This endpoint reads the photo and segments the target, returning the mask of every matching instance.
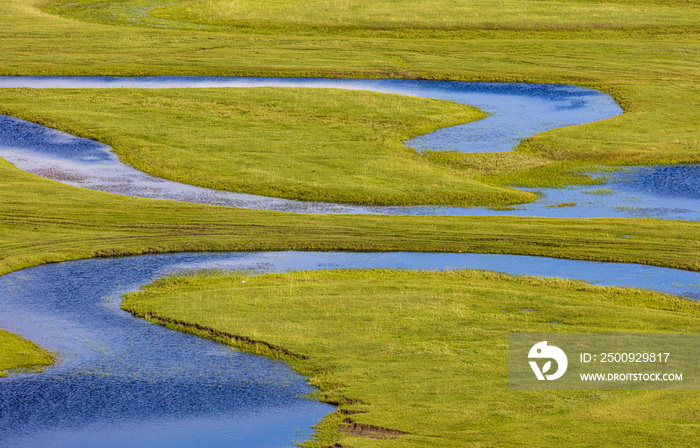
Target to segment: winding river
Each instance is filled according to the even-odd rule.
[[[668,177],[697,179],[700,175],[700,165],[634,168],[603,174],[608,181],[603,185],[535,189],[540,195],[537,201],[505,210],[494,210],[482,207],[451,207],[417,206],[406,207],[364,206],[299,201],[207,189],[153,177],[121,163],[108,146],[11,117],[0,115],[0,156],[26,171],[67,184],[125,195],[264,210],[275,210],[301,213],[459,215],[496,215],[591,218],[596,217],[652,217],[666,219],[700,220],[700,189],[678,189],[671,194],[662,187]],[[33,88],[202,88],[289,87],[350,89],[409,95],[445,100],[477,106],[490,115],[485,119],[444,129],[409,140],[407,144],[420,150],[451,150],[464,152],[509,151],[524,138],[559,127],[589,123],[622,114],[622,110],[610,96],[601,92],[576,86],[548,84],[496,83],[378,79],[245,78],[227,77],[154,77],[132,78],[97,77],[0,77],[0,88],[28,87]],[[576,205],[566,207],[555,207],[563,203]]]
[[[39,374],[16,374],[0,380],[0,446],[145,446],[154,447],[283,446],[309,437],[312,426],[334,407],[302,397],[312,391],[303,378],[279,362],[234,351],[219,344],[166,329],[135,318],[119,309],[120,295],[164,275],[202,269],[253,270],[263,272],[332,268],[485,269],[509,273],[580,279],[596,284],[647,288],[700,299],[700,273],[630,264],[604,263],[506,255],[403,253],[342,253],[278,252],[270,253],[188,253],[74,261],[34,267],[0,277],[0,327],[19,334],[60,355],[58,364]],[[418,149],[451,149],[464,151],[509,150],[521,139],[552,128],[607,118],[622,112],[612,99],[602,93],[573,86],[382,80],[295,80],[255,78],[14,78],[0,78],[0,87],[66,88],[131,87],[244,87],[267,85],[350,88],[416,95],[468,103],[492,113],[486,120],[443,130],[407,142]],[[378,208],[306,203],[212,191],[156,179],[122,165],[106,146],[9,117],[0,117],[0,155],[21,169],[51,178],[53,172],[61,182],[118,193],[223,205],[313,213],[364,213],[503,214],[487,210],[418,207]],[[544,191],[538,206],[529,204],[509,213],[536,216],[636,216],[619,208],[629,206],[625,194],[650,201],[640,215],[679,219],[698,220],[698,166],[633,169],[615,175],[605,188],[615,190],[599,204],[551,211],[546,205],[554,193],[558,203],[573,193],[589,196],[583,188],[563,189],[559,193]],[[681,181],[691,179],[685,189],[666,179],[675,174]],[[130,185],[114,191],[115,178]]]

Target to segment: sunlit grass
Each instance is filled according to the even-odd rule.
[[[54,356],[51,354],[41,349],[36,345],[16,335],[7,332],[0,329],[0,377],[7,376],[8,372],[25,371],[35,371],[54,362]]]
[[[321,399],[341,404],[341,410],[363,412],[347,416],[336,412],[319,427],[318,440],[308,446],[399,446],[403,447],[526,446],[582,447],[587,446],[686,447],[696,436],[700,408],[698,391],[669,392],[587,391],[509,391],[507,387],[507,335],[512,332],[696,332],[700,319],[697,303],[643,290],[595,287],[578,281],[517,277],[477,271],[423,272],[380,270],[338,270],[250,276],[219,274],[159,280],[124,299],[122,307],[138,316],[206,337],[212,334],[169,322],[174,319],[281,347],[309,359],[286,357],[291,366],[310,376],[310,383],[322,389]],[[363,439],[342,433],[345,418],[364,424],[403,431],[408,434],[387,440]],[[216,339],[268,356],[281,355],[261,344],[249,345],[220,336]]]
[[[112,3],[101,0],[60,1],[47,2],[47,10],[64,16],[102,23],[157,27],[219,31],[241,29],[303,29],[330,32],[346,32],[359,33],[365,30],[390,30],[411,29],[418,32],[426,30],[518,29],[628,29],[676,26],[688,27],[700,24],[697,14],[687,14],[688,8],[697,10],[699,4],[693,1],[627,0],[590,1],[504,0],[469,0],[457,2],[449,0],[436,0],[428,2],[417,0],[392,0],[379,2],[366,0],[322,0],[316,1],[246,0],[175,1],[169,0],[124,0]]]
[[[0,91],[1,111],[110,144],[123,161],[154,176],[215,189],[300,200],[373,205],[503,205],[532,201],[536,195],[472,180],[474,173],[439,165],[402,144],[406,139],[444,127],[482,118],[484,114],[470,107],[447,102],[399,95],[324,89],[253,88],[249,89],[99,90],[59,90],[53,91],[18,89]]]

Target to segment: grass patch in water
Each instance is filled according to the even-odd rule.
[[[401,143],[406,139],[444,127],[483,118],[484,114],[473,108],[448,102],[407,96],[357,91],[298,88],[269,88],[223,89],[124,90],[50,90],[13,89],[0,91],[1,111],[109,144],[125,163],[155,176],[208,188],[300,200],[375,205],[507,205],[535,200],[534,194],[474,181],[472,173],[436,164]]]
[[[51,364],[55,361],[55,356],[50,353],[43,350],[33,343],[14,334],[4,331],[0,328],[0,377],[4,377],[11,373],[29,371],[37,371]]]
[[[562,202],[564,203],[560,203],[546,206],[548,208],[558,208],[573,207],[577,205],[577,203],[575,202]]]
[[[387,270],[336,270],[250,276],[227,274],[162,279],[126,296],[121,306],[135,315],[182,330],[212,338],[211,329],[220,332],[216,339],[259,353],[284,358],[296,369],[310,377],[310,383],[322,389],[322,400],[340,404],[340,409],[320,426],[317,439],[306,445],[436,447],[493,446],[687,446],[697,433],[700,399],[699,391],[632,392],[628,391],[509,391],[507,387],[507,335],[511,332],[696,332],[700,321],[698,303],[644,290],[598,287],[575,281],[510,276],[480,271],[420,272]],[[225,334],[241,336],[259,342],[255,345],[228,338]],[[269,345],[286,349],[297,356],[285,355]],[[382,442],[357,435],[387,437]]]
[[[597,195],[601,195],[601,196],[605,195],[609,195],[613,193],[613,189],[602,188],[600,189],[582,191],[586,194]]]

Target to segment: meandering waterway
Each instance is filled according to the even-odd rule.
[[[366,206],[298,201],[202,188],[153,177],[120,162],[108,146],[8,116],[0,116],[0,156],[26,171],[67,184],[125,195],[236,207],[304,213],[458,215],[497,215],[588,218],[597,217],[651,217],[667,219],[700,220],[700,193],[669,195],[637,180],[659,172],[653,168],[633,168],[603,174],[608,182],[603,185],[534,189],[541,195],[537,201],[507,209],[494,210],[482,207],[448,207],[416,206],[404,207]],[[609,95],[595,90],[570,85],[436,81],[347,79],[188,77],[113,78],[109,77],[0,77],[0,88],[20,87],[39,88],[194,88],[217,87],[237,88],[266,86],[352,89],[401,94],[447,100],[476,106],[491,114],[483,120],[446,128],[409,140],[407,144],[421,150],[452,150],[466,152],[509,151],[524,138],[558,127],[592,122],[619,115],[623,111]],[[692,179],[697,185],[700,174],[699,165],[663,167],[665,175]],[[571,204],[566,207],[556,207],[560,204]]]
[[[201,269],[254,270],[262,272],[335,268],[484,269],[508,273],[579,279],[602,285],[648,288],[700,300],[700,273],[630,264],[591,262],[508,255],[405,253],[339,253],[277,252],[273,253],[188,253],[74,261],[34,267],[0,277],[0,326],[59,354],[59,363],[40,374],[17,374],[0,380],[0,446],[146,446],[153,447],[282,446],[310,437],[311,427],[334,407],[302,397],[312,391],[303,378],[280,362],[237,352],[214,342],[175,332],[136,318],[119,309],[120,295],[164,275]],[[239,207],[309,213],[357,213],[551,216],[558,217],[651,216],[670,219],[700,220],[700,166],[635,168],[613,174],[604,186],[541,190],[541,200],[508,211],[449,207],[371,207],[311,203],[209,190],[155,178],[122,164],[108,146],[7,116],[0,116],[0,155],[21,169],[68,184],[129,195]],[[521,139],[553,128],[609,118],[622,112],[607,94],[574,86],[451,82],[441,81],[294,79],[268,78],[188,78],[0,77],[0,87],[65,88],[175,88],[281,86],[359,89],[444,99],[477,106],[491,115],[483,120],[438,131],[406,142],[415,148],[474,152],[511,150]],[[561,202],[577,202],[574,207],[547,207]]]
[[[262,272],[346,268],[390,268],[439,270],[463,268],[487,269],[510,273],[582,279],[596,284],[640,287],[700,298],[700,273],[629,264],[591,262],[508,255],[409,253],[344,253],[272,252],[264,253],[185,253],[73,261],[39,266],[0,276],[0,326],[59,354],[59,363],[40,374],[16,374],[0,380],[0,447],[88,447],[101,446],[162,447],[287,446],[291,441],[309,438],[312,426],[334,407],[302,397],[313,390],[282,362],[231,350],[220,344],[148,323],[119,309],[120,295],[164,275],[204,269],[251,270]]]

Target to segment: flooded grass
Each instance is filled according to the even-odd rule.
[[[602,189],[591,190],[585,191],[585,194],[598,195],[609,195],[613,193],[613,190],[608,188],[600,188]]]
[[[0,329],[0,377],[6,376],[10,373],[29,371],[36,371],[53,363],[55,359],[55,356],[37,346],[37,345],[18,336],[7,332]]]
[[[574,207],[578,204],[575,202],[562,202],[564,203],[560,203],[546,206],[546,207],[551,208],[561,208],[570,207]]]

